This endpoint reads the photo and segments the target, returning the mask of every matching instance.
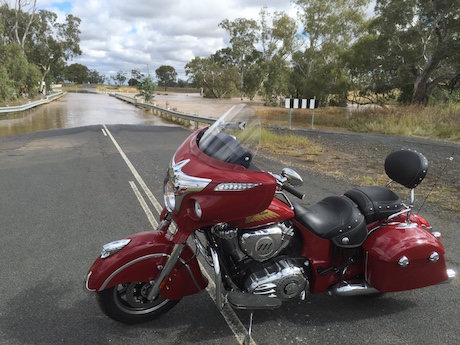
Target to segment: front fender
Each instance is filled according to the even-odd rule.
[[[87,289],[91,291],[101,291],[119,284],[135,281],[148,283],[156,279],[160,271],[164,266],[175,244],[165,237],[166,232],[156,231],[149,231],[130,235],[131,242],[117,253],[103,259],[99,256],[89,270],[85,278]],[[176,300],[188,295],[196,293],[206,288],[208,282],[201,272],[196,258],[190,247],[186,245],[177,263],[160,290],[160,295],[166,298]]]

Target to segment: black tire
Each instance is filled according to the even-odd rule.
[[[148,292],[150,289],[150,284],[139,282],[129,282],[131,283],[121,284],[105,290],[97,292],[97,300],[102,310],[106,315],[115,320],[123,323],[134,324],[146,322],[154,319],[164,314],[176,305],[181,300],[170,300],[159,296],[154,300],[150,302],[147,298]]]

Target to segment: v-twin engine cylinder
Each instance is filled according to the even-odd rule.
[[[289,243],[289,242],[294,235],[294,230],[290,224],[286,225],[285,223],[279,223],[270,227],[254,231],[248,231],[242,234],[240,238],[240,246],[242,250],[254,260],[262,262],[275,256],[281,252]]]

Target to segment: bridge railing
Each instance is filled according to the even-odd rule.
[[[169,109],[158,106],[150,103],[140,102],[135,98],[124,95],[117,93],[110,93],[110,95],[124,101],[135,105],[141,107],[152,109],[155,114],[156,115],[173,121],[179,119],[187,121],[189,123],[194,123],[196,129],[198,128],[200,123],[207,124],[212,124],[218,119],[204,117],[192,114],[183,113],[179,112]]]
[[[14,106],[0,107],[0,113],[13,113],[25,111],[38,106],[41,105],[46,104],[58,98],[59,98],[65,94],[65,92],[61,91],[57,92],[47,96],[45,99],[39,100],[21,105],[17,106]]]

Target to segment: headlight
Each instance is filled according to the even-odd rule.
[[[168,179],[166,182],[165,180],[164,191],[164,200],[167,210],[172,213],[175,207],[175,199],[174,186]]]
[[[119,251],[123,248],[130,243],[131,239],[122,239],[124,240],[120,240],[109,243],[104,245],[101,254],[101,258],[106,258],[114,254]]]

